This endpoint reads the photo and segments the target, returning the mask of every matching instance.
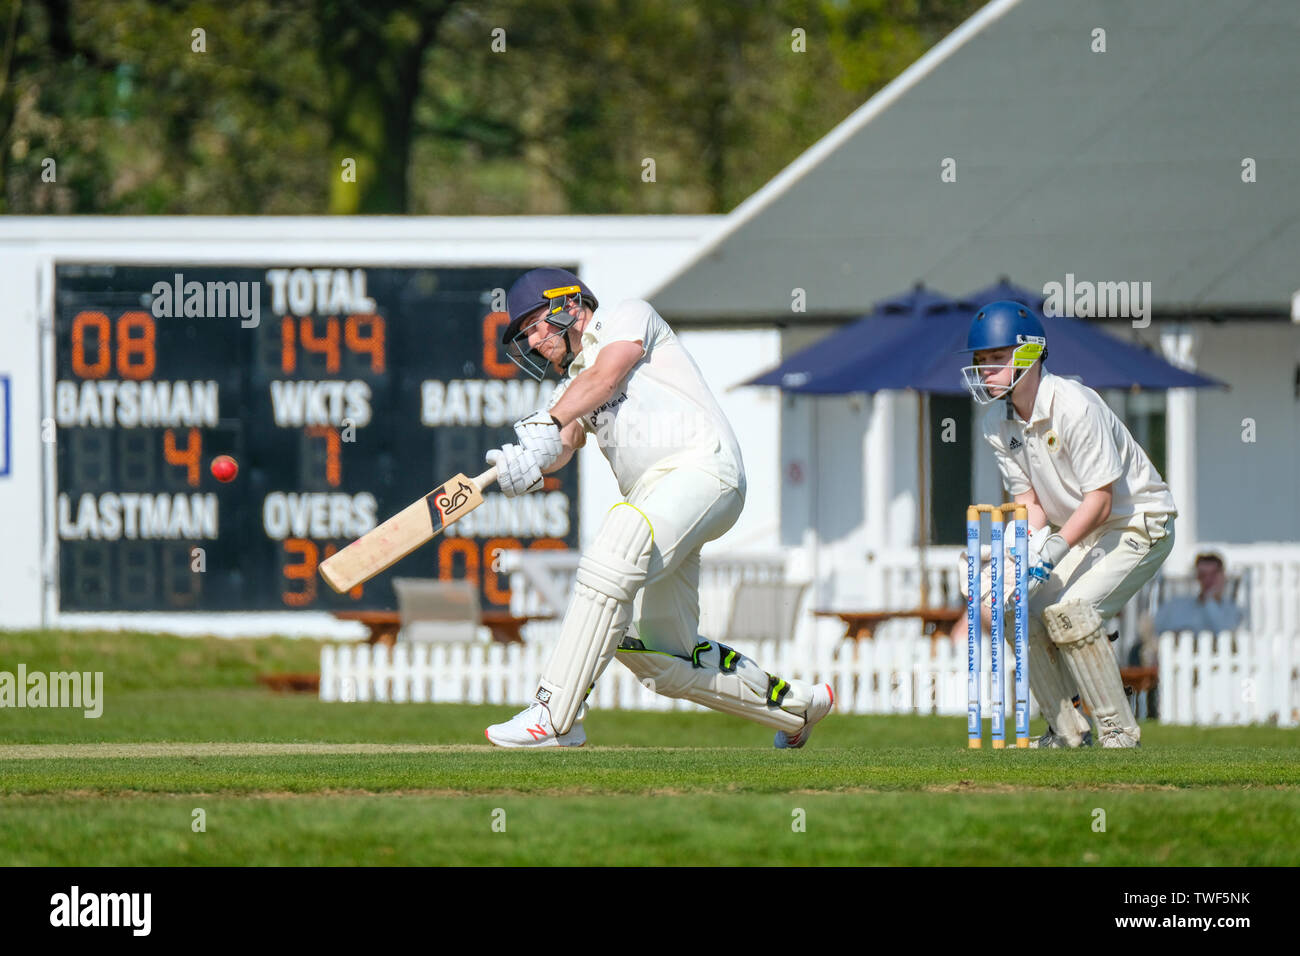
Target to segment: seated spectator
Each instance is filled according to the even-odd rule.
[[[1222,557],[1213,553],[1202,553],[1196,557],[1195,571],[1200,591],[1196,597],[1187,596],[1171,598],[1160,605],[1155,614],[1154,630],[1157,635],[1167,631],[1234,631],[1242,624],[1243,612],[1225,593],[1228,578]]]

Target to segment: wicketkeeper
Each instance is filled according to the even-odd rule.
[[[593,434],[614,472],[624,499],[613,506],[580,560],[573,595],[532,704],[513,718],[484,731],[491,742],[502,747],[582,746],[586,695],[614,655],[655,692],[744,717],[775,729],[776,747],[801,747],[833,704],[831,688],[773,676],[736,650],[698,636],[700,547],[731,529],[742,510],[747,485],[735,435],[691,357],[649,302],[631,299],[603,312],[588,286],[568,271],[544,267],[524,274],[507,292],[509,323],[502,338],[510,355],[525,372],[540,381],[551,366],[563,376],[548,405],[514,425],[518,441],[488,453],[487,460],[499,468],[499,486],[508,498],[542,488],[543,474],[559,469]]]
[[[1155,574],[1172,549],[1176,508],[1168,487],[1125,426],[1093,389],[1043,370],[1048,345],[1041,322],[1032,310],[1016,302],[1000,301],[985,306],[972,318],[965,352],[972,352],[974,364],[963,369],[963,382],[978,403],[992,406],[983,417],[983,435],[995,453],[1003,483],[1016,502],[1027,504],[1032,535],[1029,548],[1029,682],[1049,728],[1031,747],[1077,747],[1091,743],[1090,726],[1072,702],[1080,695],[1097,722],[1103,748],[1138,747],[1141,733],[1124,691],[1118,665],[1103,626]]]

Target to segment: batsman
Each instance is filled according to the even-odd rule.
[[[593,437],[613,470],[623,499],[609,509],[598,532],[581,554],[570,604],[531,705],[510,720],[485,729],[492,744],[513,748],[580,746],[585,742],[586,697],[614,656],[655,692],[744,717],[774,729],[776,748],[801,748],[834,702],[831,687],[779,678],[736,650],[698,635],[700,548],[732,528],[743,508],[746,484],[740,449],[732,430],[695,363],[662,317],[644,300],[628,300],[602,312],[594,295],[578,277],[562,269],[542,268],[524,273],[506,294],[509,319],[502,340],[512,360],[539,382],[551,367],[562,376],[548,406],[515,423],[516,442],[489,452],[486,459],[497,467],[499,487],[508,498],[541,489],[544,475],[562,467]]]
[[[1127,698],[1104,625],[1156,573],[1173,546],[1176,509],[1172,495],[1143,449],[1095,390],[1044,370],[1049,348],[1042,324],[1034,311],[1017,302],[1000,301],[984,306],[971,320],[966,348],[975,363],[963,369],[963,383],[979,404],[991,406],[982,419],[983,436],[993,449],[1004,486],[1017,503],[1026,504],[1032,534],[1029,545],[1029,678],[1031,690],[1049,724],[1047,733],[1030,745],[1041,748],[1072,748],[1091,744],[1091,727],[1073,703],[1080,696],[1098,723],[1101,747],[1137,748],[1141,733]]]

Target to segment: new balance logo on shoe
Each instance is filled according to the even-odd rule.
[[[527,731],[534,740],[540,740],[547,737],[547,732],[540,723],[539,724],[526,728]]]

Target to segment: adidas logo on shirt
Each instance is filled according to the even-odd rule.
[[[1013,436],[1010,440],[1009,444],[1009,448],[1012,452],[1023,447],[1023,442],[1017,437]]]

